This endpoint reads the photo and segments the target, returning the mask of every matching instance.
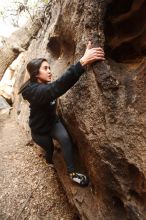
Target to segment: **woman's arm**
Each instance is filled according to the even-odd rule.
[[[85,71],[84,67],[82,66],[80,62],[76,63],[78,64],[72,65],[71,65],[63,75],[56,80],[52,82],[47,84],[39,83],[30,83],[30,84],[27,88],[23,90],[22,94],[24,98],[25,99],[29,101],[30,103],[43,104],[50,102],[64,94],[67,91],[77,82],[80,77]]]
[[[104,53],[102,49],[100,48],[91,48],[91,42],[88,43],[88,44],[84,55],[77,64],[70,66],[70,68],[60,77],[55,81],[48,84],[38,83],[33,83],[33,85],[28,86],[22,93],[23,97],[29,101],[30,102],[41,104],[47,103],[59,97],[65,93],[67,91],[77,82],[80,77],[85,71],[85,65],[93,63],[95,61],[100,60],[104,60]]]

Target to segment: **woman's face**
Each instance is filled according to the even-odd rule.
[[[35,77],[37,77],[37,82],[42,83],[44,83],[51,82],[52,74],[51,75],[50,64],[49,66],[48,62],[44,61],[44,63],[43,61],[39,70],[39,74]]]

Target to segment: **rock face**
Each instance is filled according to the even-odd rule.
[[[146,151],[145,147],[146,139],[146,103],[145,95],[146,85],[145,36],[146,26],[145,28],[146,5],[145,1],[132,0],[128,1],[124,0],[114,0],[68,1],[49,1],[50,6],[47,12],[49,16],[38,34],[38,39],[33,39],[27,51],[23,52],[23,60],[20,65],[16,70],[18,74],[15,85],[14,102],[14,107],[17,118],[25,128],[29,131],[26,124],[29,112],[27,103],[22,100],[21,96],[16,95],[20,84],[28,78],[25,72],[25,66],[28,61],[35,57],[46,57],[49,61],[53,72],[55,72],[54,78],[59,77],[64,70],[71,64],[74,63],[83,55],[87,41],[90,38],[95,46],[101,46],[105,48],[107,57],[106,61],[101,63],[97,63],[87,69],[87,73],[82,76],[75,86],[59,99],[59,112],[73,139],[75,150],[75,156],[77,167],[83,169],[88,175],[90,179],[90,183],[89,187],[82,189],[71,184],[66,175],[66,171],[60,154],[55,155],[55,161],[59,176],[66,191],[70,202],[75,206],[81,219],[95,220],[99,219],[104,220],[142,220],[146,219]]]
[[[15,32],[11,34],[10,38],[1,38],[0,47],[0,57],[1,55],[0,64],[0,81],[5,71],[13,61],[13,60],[17,58],[21,52],[23,52],[28,49],[30,41],[35,38],[39,30],[43,24],[44,14],[45,6],[45,2],[40,9],[37,10],[34,19],[32,16],[31,19],[25,25]]]

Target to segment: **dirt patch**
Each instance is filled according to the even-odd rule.
[[[20,129],[14,120],[13,121],[11,118],[1,121],[0,126],[0,181],[0,220],[7,219],[29,219],[38,220],[42,219],[61,220],[71,220],[75,218],[71,209],[67,202],[65,194],[58,180],[56,172],[53,168],[48,166],[41,154],[39,148],[36,146],[27,144],[28,140],[25,134]]]

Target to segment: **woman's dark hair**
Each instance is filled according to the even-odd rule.
[[[37,82],[37,78],[36,77],[39,72],[39,70],[41,66],[41,65],[44,61],[49,62],[44,58],[36,58],[34,59],[33,59],[28,63],[26,67],[30,77],[29,80],[28,80],[21,86],[19,91],[18,94],[20,94],[27,85],[31,82]]]

